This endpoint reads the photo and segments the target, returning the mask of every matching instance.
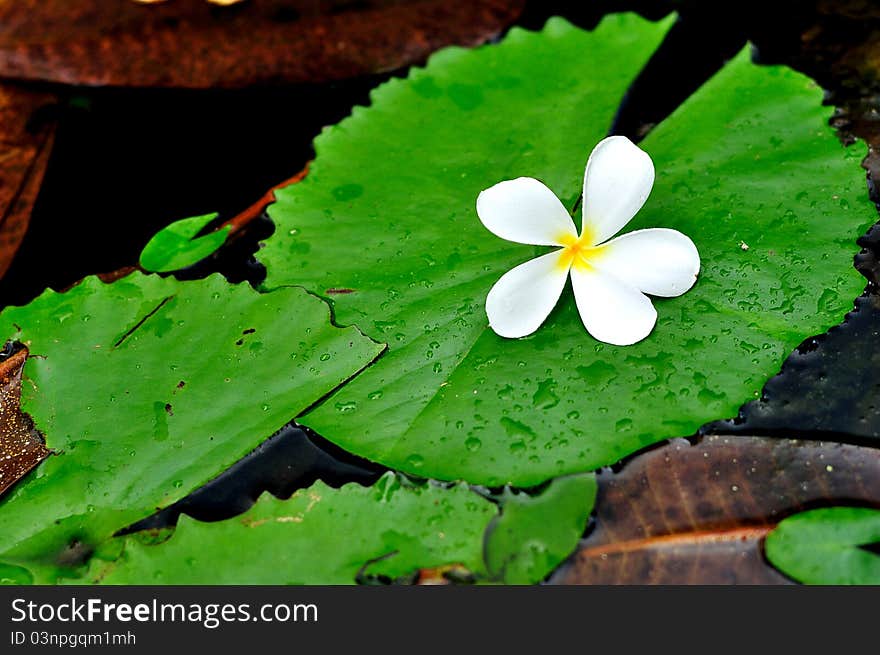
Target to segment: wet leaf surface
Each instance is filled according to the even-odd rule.
[[[759,399],[746,404],[735,419],[714,422],[702,428],[701,433],[728,434],[760,434],[785,437],[789,435],[875,445],[880,434],[880,405],[877,401],[880,366],[876,345],[880,330],[880,295],[877,291],[879,276],[880,229],[876,226],[858,241],[863,249],[855,265],[871,283],[844,322],[821,335],[807,340],[786,360],[779,374],[768,381]],[[871,146],[863,165],[868,170],[871,198],[877,204],[880,175],[880,122],[879,69],[880,61],[880,10],[875,3],[856,1],[821,1],[805,4],[799,12],[768,12],[766,21],[746,20],[738,24],[727,23],[722,31],[731,30],[756,42],[758,60],[767,63],[784,62],[814,77],[827,89],[826,103],[840,106],[831,122],[846,143],[860,137]],[[708,34],[717,21],[706,17],[702,26]]]
[[[56,102],[54,96],[48,93],[29,90],[8,84],[0,84],[0,278],[4,275],[10,266],[26,233],[34,204],[41,186],[48,162],[54,136],[55,126],[51,120],[39,120],[34,114]]]
[[[30,417],[21,411],[20,404],[22,377],[22,369],[28,356],[28,348],[21,348],[0,362],[0,497],[52,453],[46,446],[42,436],[36,429]],[[14,345],[7,343],[7,348]]]
[[[858,242],[862,249],[855,259],[855,267],[869,280],[864,294],[855,300],[855,306],[842,323],[821,334],[806,340],[785,361],[779,373],[766,383],[760,398],[744,405],[735,418],[712,422],[699,430],[704,434],[758,434],[832,439],[875,446],[880,445],[880,381],[880,356],[876,346],[880,334],[880,225],[874,225]],[[857,135],[872,145],[862,166],[868,170],[869,194],[875,205],[880,201],[880,172],[876,148],[880,143],[880,122],[873,126],[862,121],[842,120],[842,116],[853,116],[845,112],[833,119],[843,139],[850,141]],[[880,108],[876,96],[872,102]]]
[[[390,472],[369,488],[350,483],[335,491],[320,482],[284,501],[264,496],[246,513],[233,520],[202,524],[184,516],[168,540],[158,544],[145,544],[133,535],[104,546],[113,558],[93,558],[87,580],[107,584],[354,584],[359,575],[391,581],[425,568],[457,565],[476,575],[485,575],[482,553],[483,534],[490,519],[497,513],[497,506],[461,484],[448,487],[429,482],[416,485]],[[241,557],[247,552],[256,556]]]
[[[279,498],[289,498],[296,490],[306,488],[319,480],[335,489],[351,481],[368,487],[377,481],[387,470],[363,459],[350,455],[309,430],[291,422],[218,476],[172,505],[126,529],[125,532],[165,528],[176,524],[181,513],[201,521],[216,521],[230,518],[247,510],[265,491]]]
[[[447,44],[474,45],[492,39],[516,18],[522,7],[522,1],[493,0],[453,3],[443,0],[370,0],[354,3],[342,0],[318,3],[307,0],[261,0],[223,9],[199,0],[181,0],[145,7],[126,0],[18,0],[0,3],[0,77],[94,86],[217,88],[273,83],[322,82],[393,70],[422,60],[431,52]]]
[[[528,175],[542,179],[572,208],[579,197],[586,153],[602,136],[625,89],[620,80],[633,78],[670,23],[650,24],[630,16],[609,16],[591,33],[554,19],[538,34],[514,30],[499,44],[474,51],[446,50],[404,80],[393,80],[375,91],[372,104],[322,134],[316,142],[317,156],[303,182],[280,191],[270,212],[279,229],[260,254],[268,270],[265,287],[296,283],[325,296],[330,288],[354,290],[331,298],[339,322],[357,325],[389,342],[389,355],[302,420],[320,434],[352,452],[397,469],[437,479],[464,479],[478,484],[532,486],[549,478],[611,464],[654,441],[693,433],[706,421],[733,413],[759,390],[801,340],[840,321],[865,283],[851,265],[857,239],[877,217],[866,196],[858,162],[864,149],[841,147],[827,121],[820,90],[791,69],[754,66],[744,51],[654,130],[643,142],[659,173],[649,200],[627,230],[661,226],[680,230],[693,238],[704,262],[697,285],[682,297],[657,301],[658,326],[644,342],[622,348],[599,343],[586,334],[569,292],[537,333],[516,341],[499,338],[488,327],[483,304],[490,287],[503,273],[539,252],[494,238],[478,221],[473,206],[478,193],[499,180]],[[370,254],[370,266],[350,252],[354,242]],[[556,121],[542,121],[547,106],[555,107]],[[513,71],[499,82],[497,70]],[[464,149],[460,134],[471,134]]]
[[[390,343],[388,357],[367,372],[368,380],[348,387],[303,421],[324,437],[361,456],[419,476],[491,485],[534,486],[554,476],[583,471],[616,459],[627,446],[613,431],[615,408],[576,405],[574,399],[582,385],[607,383],[616,373],[598,352],[573,310],[570,293],[541,331],[524,340],[504,340],[489,330],[483,307],[487,291],[502,273],[535,254],[535,249],[502,241],[484,230],[473,209],[478,192],[502,179],[531,174],[549,184],[570,207],[577,198],[589,149],[603,137],[619,99],[670,23],[652,24],[632,16],[611,16],[594,32],[584,32],[557,18],[539,33],[513,29],[501,43],[475,50],[450,48],[436,54],[425,69],[413,69],[406,80],[393,79],[373,92],[371,105],[323,132],[315,143],[317,155],[304,181],[279,191],[269,213],[279,228],[259,255],[268,271],[265,288],[294,283],[332,299],[336,318],[343,324],[359,324]],[[620,362],[627,352],[612,348],[608,356]],[[629,381],[642,374],[638,366],[627,366]],[[543,120],[550,106],[557,108],[554,121]],[[629,435],[642,445],[638,426]],[[352,293],[328,294],[330,289],[351,289]],[[353,256],[352,244],[369,257]]]
[[[694,445],[680,439],[631,459],[618,473],[608,470],[599,473],[594,528],[571,558],[550,579],[557,584],[781,584],[789,581],[764,560],[761,541],[785,517],[812,507],[845,503],[880,506],[880,450],[836,443],[765,438],[707,436]]]
[[[485,541],[485,556],[489,572],[494,580],[508,584],[530,584],[539,582],[563,560],[574,549],[586,527],[596,497],[596,480],[592,474],[577,474],[552,480],[544,489],[532,494],[506,489],[498,499],[502,512],[494,518],[487,529]]]
[[[97,545],[119,530],[175,502],[231,466],[284,424],[369,364],[384,348],[351,328],[334,328],[327,305],[300,289],[289,288],[262,295],[245,285],[231,286],[218,276],[182,284],[171,278],[133,274],[109,285],[90,277],[66,293],[48,292],[26,307],[7,308],[0,316],[0,332],[25,342],[33,353],[25,367],[22,405],[56,453],[0,500],[0,562],[29,569],[37,581],[50,582],[63,571],[81,565]]]
[[[745,434],[759,432],[783,437],[795,433],[818,438],[863,442],[876,437],[876,387],[871,381],[877,368],[875,341],[878,330],[871,325],[879,325],[875,300],[859,300],[858,312],[816,344],[807,343],[792,356],[782,374],[768,383],[763,399],[743,411],[744,423],[733,428]],[[815,29],[809,26],[810,10],[805,8],[785,23],[773,23],[773,11],[760,10],[760,26],[778,39],[782,47],[776,48],[764,38],[749,37],[758,42],[765,61],[790,60],[792,51],[805,52],[798,67],[810,73],[834,60],[848,49],[856,56],[842,57],[854,65],[850,70],[868,71],[877,59],[870,46],[871,21],[876,19],[876,10],[867,2],[817,2],[831,18],[827,28]],[[877,103],[862,86],[856,92],[850,83],[845,92],[835,89],[833,97],[842,102],[860,93],[864,96],[836,120],[867,139],[876,147],[880,141],[870,134],[877,134]],[[610,2],[596,5],[652,7],[658,17],[666,10],[656,8],[671,6],[688,11],[701,3],[677,2]],[[705,22],[700,34],[723,37],[732,21],[715,16]],[[863,44],[833,52],[835,39],[839,42],[863,40]],[[819,76],[825,85],[839,87],[840,78],[836,73],[822,78],[821,70]],[[689,60],[707,61],[705,50],[690,52]],[[862,22],[856,33],[851,30],[852,23],[842,22],[841,15]],[[867,164],[878,169],[878,158],[874,153]],[[583,10],[591,15],[601,13],[602,9],[588,7]],[[753,3],[745,2],[743,13],[754,12]],[[0,578],[6,576],[7,570],[0,564]],[[543,24],[544,8],[542,4],[539,25]],[[567,13],[574,11],[559,5]],[[79,276],[70,275],[69,282]],[[211,210],[213,206],[198,209]]]

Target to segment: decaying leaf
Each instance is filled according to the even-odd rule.
[[[221,6],[230,6],[244,1],[246,0],[205,0],[210,3]],[[134,2],[140,4],[157,4],[162,3],[168,0],[131,0]]]
[[[427,568],[418,570],[413,581],[415,584],[423,586],[436,586],[456,584],[471,584],[475,582],[475,577],[467,568],[459,564],[452,564],[433,568]]]
[[[0,497],[51,453],[39,432],[35,427],[31,418],[20,410],[22,369],[28,356],[28,348],[10,343],[6,346],[15,351],[0,363]]]
[[[557,584],[784,584],[789,580],[765,562],[762,551],[763,538],[785,517],[813,506],[845,503],[880,504],[880,450],[844,444],[755,437],[707,436],[694,445],[680,439],[632,459],[617,473],[607,470],[599,474],[594,528],[575,554],[551,578]]]
[[[0,4],[0,77],[49,81],[69,84],[189,88],[234,87],[262,83],[327,81],[392,70],[423,60],[431,52],[448,44],[475,45],[495,37],[519,15],[524,1],[488,0],[454,4],[443,0],[370,0],[354,3],[342,0],[318,3],[308,0],[260,0],[221,10],[202,0],[179,0],[146,7],[132,2],[100,0],[19,0]]]
[[[48,123],[36,128],[31,120],[36,110],[55,101],[52,95],[4,84],[0,86],[0,278],[9,268],[27,229],[32,209],[45,172],[54,135],[54,124]],[[8,6],[0,6],[0,13]]]

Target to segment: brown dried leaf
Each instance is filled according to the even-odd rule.
[[[707,436],[694,445],[681,439],[630,460],[619,473],[600,472],[594,531],[584,540],[576,553],[553,575],[551,582],[559,584],[783,584],[789,581],[763,560],[762,539],[785,516],[819,505],[856,503],[880,506],[880,450],[844,444],[771,438]]]
[[[426,586],[438,586],[458,584],[473,584],[475,580],[475,575],[460,563],[453,564],[430,568],[419,569],[416,573],[413,583],[417,585]]]
[[[54,102],[54,96],[44,93],[33,92],[10,85],[0,85],[0,278],[6,273],[24,237],[48,161],[55,130],[54,124],[45,124],[39,129],[32,129],[30,125],[34,112],[41,107]]]
[[[208,2],[216,5],[223,6],[230,6],[247,0],[205,0]],[[168,1],[169,0],[132,0],[133,2],[141,4],[156,4]]]
[[[22,369],[28,356],[28,348],[22,348],[0,363],[0,497],[51,453],[46,447],[42,436],[35,427],[31,418],[20,410],[21,381]]]
[[[321,82],[392,70],[424,60],[432,51],[449,44],[476,45],[495,37],[520,14],[525,0],[478,0],[453,4],[445,0],[370,0],[354,3],[344,0],[317,3],[311,0],[262,0],[220,9],[201,0],[183,0],[146,6],[130,2],[102,0],[18,0],[0,3],[0,77],[89,85],[208,88],[284,82]]]

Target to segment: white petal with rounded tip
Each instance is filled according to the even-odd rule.
[[[555,306],[564,288],[568,272],[567,268],[559,265],[560,251],[555,251],[526,262],[510,270],[498,280],[489,292],[486,301],[486,311],[491,328],[502,337],[513,338],[523,337],[532,333],[538,329]]]
[[[624,136],[612,136],[601,141],[593,150],[586,166],[583,190],[583,231],[591,233],[593,245],[598,244],[613,236],[628,223],[641,208],[649,195],[654,181],[654,165],[649,155]]]
[[[598,340],[615,345],[631,345],[647,337],[656,323],[657,314],[649,298],[636,289],[597,269],[585,270],[573,268],[571,272],[572,284],[580,317],[589,333]]]
[[[664,228],[653,228],[631,232],[611,240],[601,247],[600,254],[591,263],[594,267],[647,294],[664,297],[679,296],[691,288],[695,282],[700,268],[700,258],[696,247],[690,238],[678,231]]]
[[[523,177],[512,180],[503,181],[481,192],[476,201],[477,214],[484,226],[496,235],[506,240],[531,245],[565,245],[560,241],[563,236],[577,237],[576,228],[568,212],[554,193],[541,182],[533,178]]]

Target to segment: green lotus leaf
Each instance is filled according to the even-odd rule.
[[[833,507],[812,510],[793,515],[783,520],[765,539],[765,552],[770,562],[788,576],[802,583],[825,585],[880,585],[880,557],[876,548],[880,542],[880,510],[867,508]]]
[[[569,288],[539,331],[521,340],[504,340],[489,329],[484,309],[486,294],[502,273],[546,250],[509,243],[484,230],[473,207],[479,192],[501,180],[530,175],[544,181],[570,209],[577,205],[587,156],[606,131],[622,95],[670,23],[653,24],[631,15],[607,16],[592,33],[553,18],[540,33],[514,29],[502,43],[473,50],[447,49],[433,56],[427,67],[375,90],[370,108],[361,108],[316,139],[316,158],[305,180],[281,191],[271,213],[279,228],[260,255],[268,269],[267,288],[296,283],[332,301],[336,318],[390,344],[387,355],[304,417],[304,423],[346,449],[389,466],[426,477],[494,485],[532,486],[550,478],[610,464],[651,443],[692,432],[709,420],[735,414],[802,340],[840,322],[865,284],[852,265],[856,239],[875,218],[859,163],[865,146],[842,147],[828,124],[820,89],[792,69],[753,66],[744,51],[651,133],[642,146],[656,162],[657,179],[647,204],[627,229],[667,226],[693,238],[703,263],[696,287],[679,298],[654,300],[659,317],[654,333],[634,346],[617,347],[597,342],[584,331]]]
[[[576,474],[552,480],[548,486],[535,496],[507,489],[500,499],[502,510],[487,529],[485,554],[489,573],[494,578],[508,584],[528,584],[540,581],[570,554],[574,551],[584,532],[595,501],[597,486],[594,474]]]
[[[109,285],[91,277],[66,293],[46,292],[28,306],[8,308],[0,314],[0,334],[27,343],[31,353],[24,370],[22,409],[30,414],[55,453],[0,500],[0,576],[21,579],[21,567],[32,572],[36,582],[47,581],[85,561],[94,547],[118,530],[175,501],[224,470],[284,424],[370,363],[384,348],[352,328],[340,329],[330,324],[327,304],[298,288],[289,288],[262,295],[245,286],[230,286],[219,276],[182,284],[174,280],[136,274]]]
[[[264,495],[247,513],[230,520],[204,524],[184,516],[167,542],[146,545],[134,537],[127,537],[119,555],[108,562],[93,558],[88,579],[105,584],[353,584],[359,574],[386,575],[393,579],[424,568],[456,564],[477,575],[486,575],[482,559],[482,537],[487,524],[497,512],[497,506],[460,483],[448,489],[431,482],[414,486],[390,472],[369,488],[350,483],[337,490],[318,482],[308,489],[299,490],[287,501]]]

